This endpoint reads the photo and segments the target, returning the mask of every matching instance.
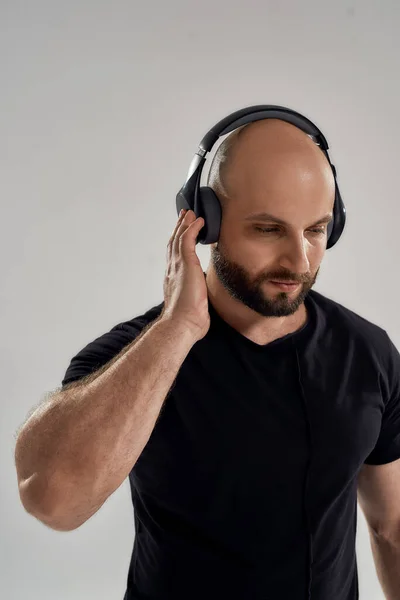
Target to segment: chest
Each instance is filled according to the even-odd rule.
[[[354,477],[376,442],[380,429],[382,402],[376,372],[367,355],[354,360],[351,352],[296,354],[295,350],[282,355],[250,357],[231,348],[229,359],[209,353],[194,353],[185,361],[165,402],[149,441],[135,467],[136,482],[153,495],[166,494],[181,507],[203,508],[212,496],[223,507],[227,497],[236,499],[237,505],[274,506],[293,500],[293,494],[300,493],[306,469],[312,455],[315,482],[331,473],[338,490]]]

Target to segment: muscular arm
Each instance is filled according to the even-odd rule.
[[[186,325],[160,318],[102,370],[81,381],[75,382],[60,391],[48,402],[33,413],[18,435],[15,452],[15,460],[21,501],[28,512],[52,528],[65,531],[77,528],[98,510],[109,496],[118,488],[129,474],[152,433],[164,401],[186,356],[196,341],[194,334]]]

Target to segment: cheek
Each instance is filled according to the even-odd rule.
[[[326,251],[326,244],[327,242],[325,238],[324,242],[313,248],[310,252],[310,262],[312,262],[317,265],[319,265],[323,259]]]
[[[249,268],[253,265],[256,269],[258,264],[268,261],[270,256],[272,256],[271,250],[261,246],[260,244],[246,238],[237,236],[230,245],[231,256],[236,260]]]

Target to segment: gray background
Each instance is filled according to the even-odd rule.
[[[24,511],[19,499],[14,462],[15,432],[32,407],[58,386],[74,353],[122,320],[127,320],[161,302],[168,240],[176,221],[175,195],[182,184],[200,139],[211,126],[230,112],[252,104],[280,104],[302,112],[317,123],[328,138],[348,216],[345,232],[337,245],[326,253],[315,289],[385,328],[400,348],[400,320],[398,314],[398,232],[400,213],[398,195],[399,120],[400,4],[396,1],[251,1],[215,0],[154,2],[14,1],[0,3],[1,92],[0,97],[1,206],[0,231],[1,288],[0,295],[2,414],[0,425],[1,494],[0,499],[0,595],[8,600],[122,600],[134,537],[133,513],[127,479],[90,520],[74,532],[62,533],[49,529]],[[359,508],[357,546],[361,599],[384,599],[375,571],[366,523]],[[205,271],[209,257],[208,246],[196,246]]]

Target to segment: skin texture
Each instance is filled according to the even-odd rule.
[[[211,258],[206,274],[208,293],[214,307],[223,319],[238,331],[256,343],[265,344],[301,328],[309,318],[303,301],[316,281],[327,243],[327,224],[315,225],[327,213],[332,217],[335,195],[335,183],[331,168],[324,154],[312,139],[300,129],[286,122],[274,118],[251,123],[235,131],[221,143],[215,155],[209,173],[208,182],[219,198],[222,208],[222,220],[219,241],[210,246]],[[296,292],[283,292],[271,284],[270,280],[295,281],[302,285]],[[250,213],[267,212],[285,221],[285,226],[273,220],[245,220]],[[257,227],[275,229],[271,232],[259,231]]]

